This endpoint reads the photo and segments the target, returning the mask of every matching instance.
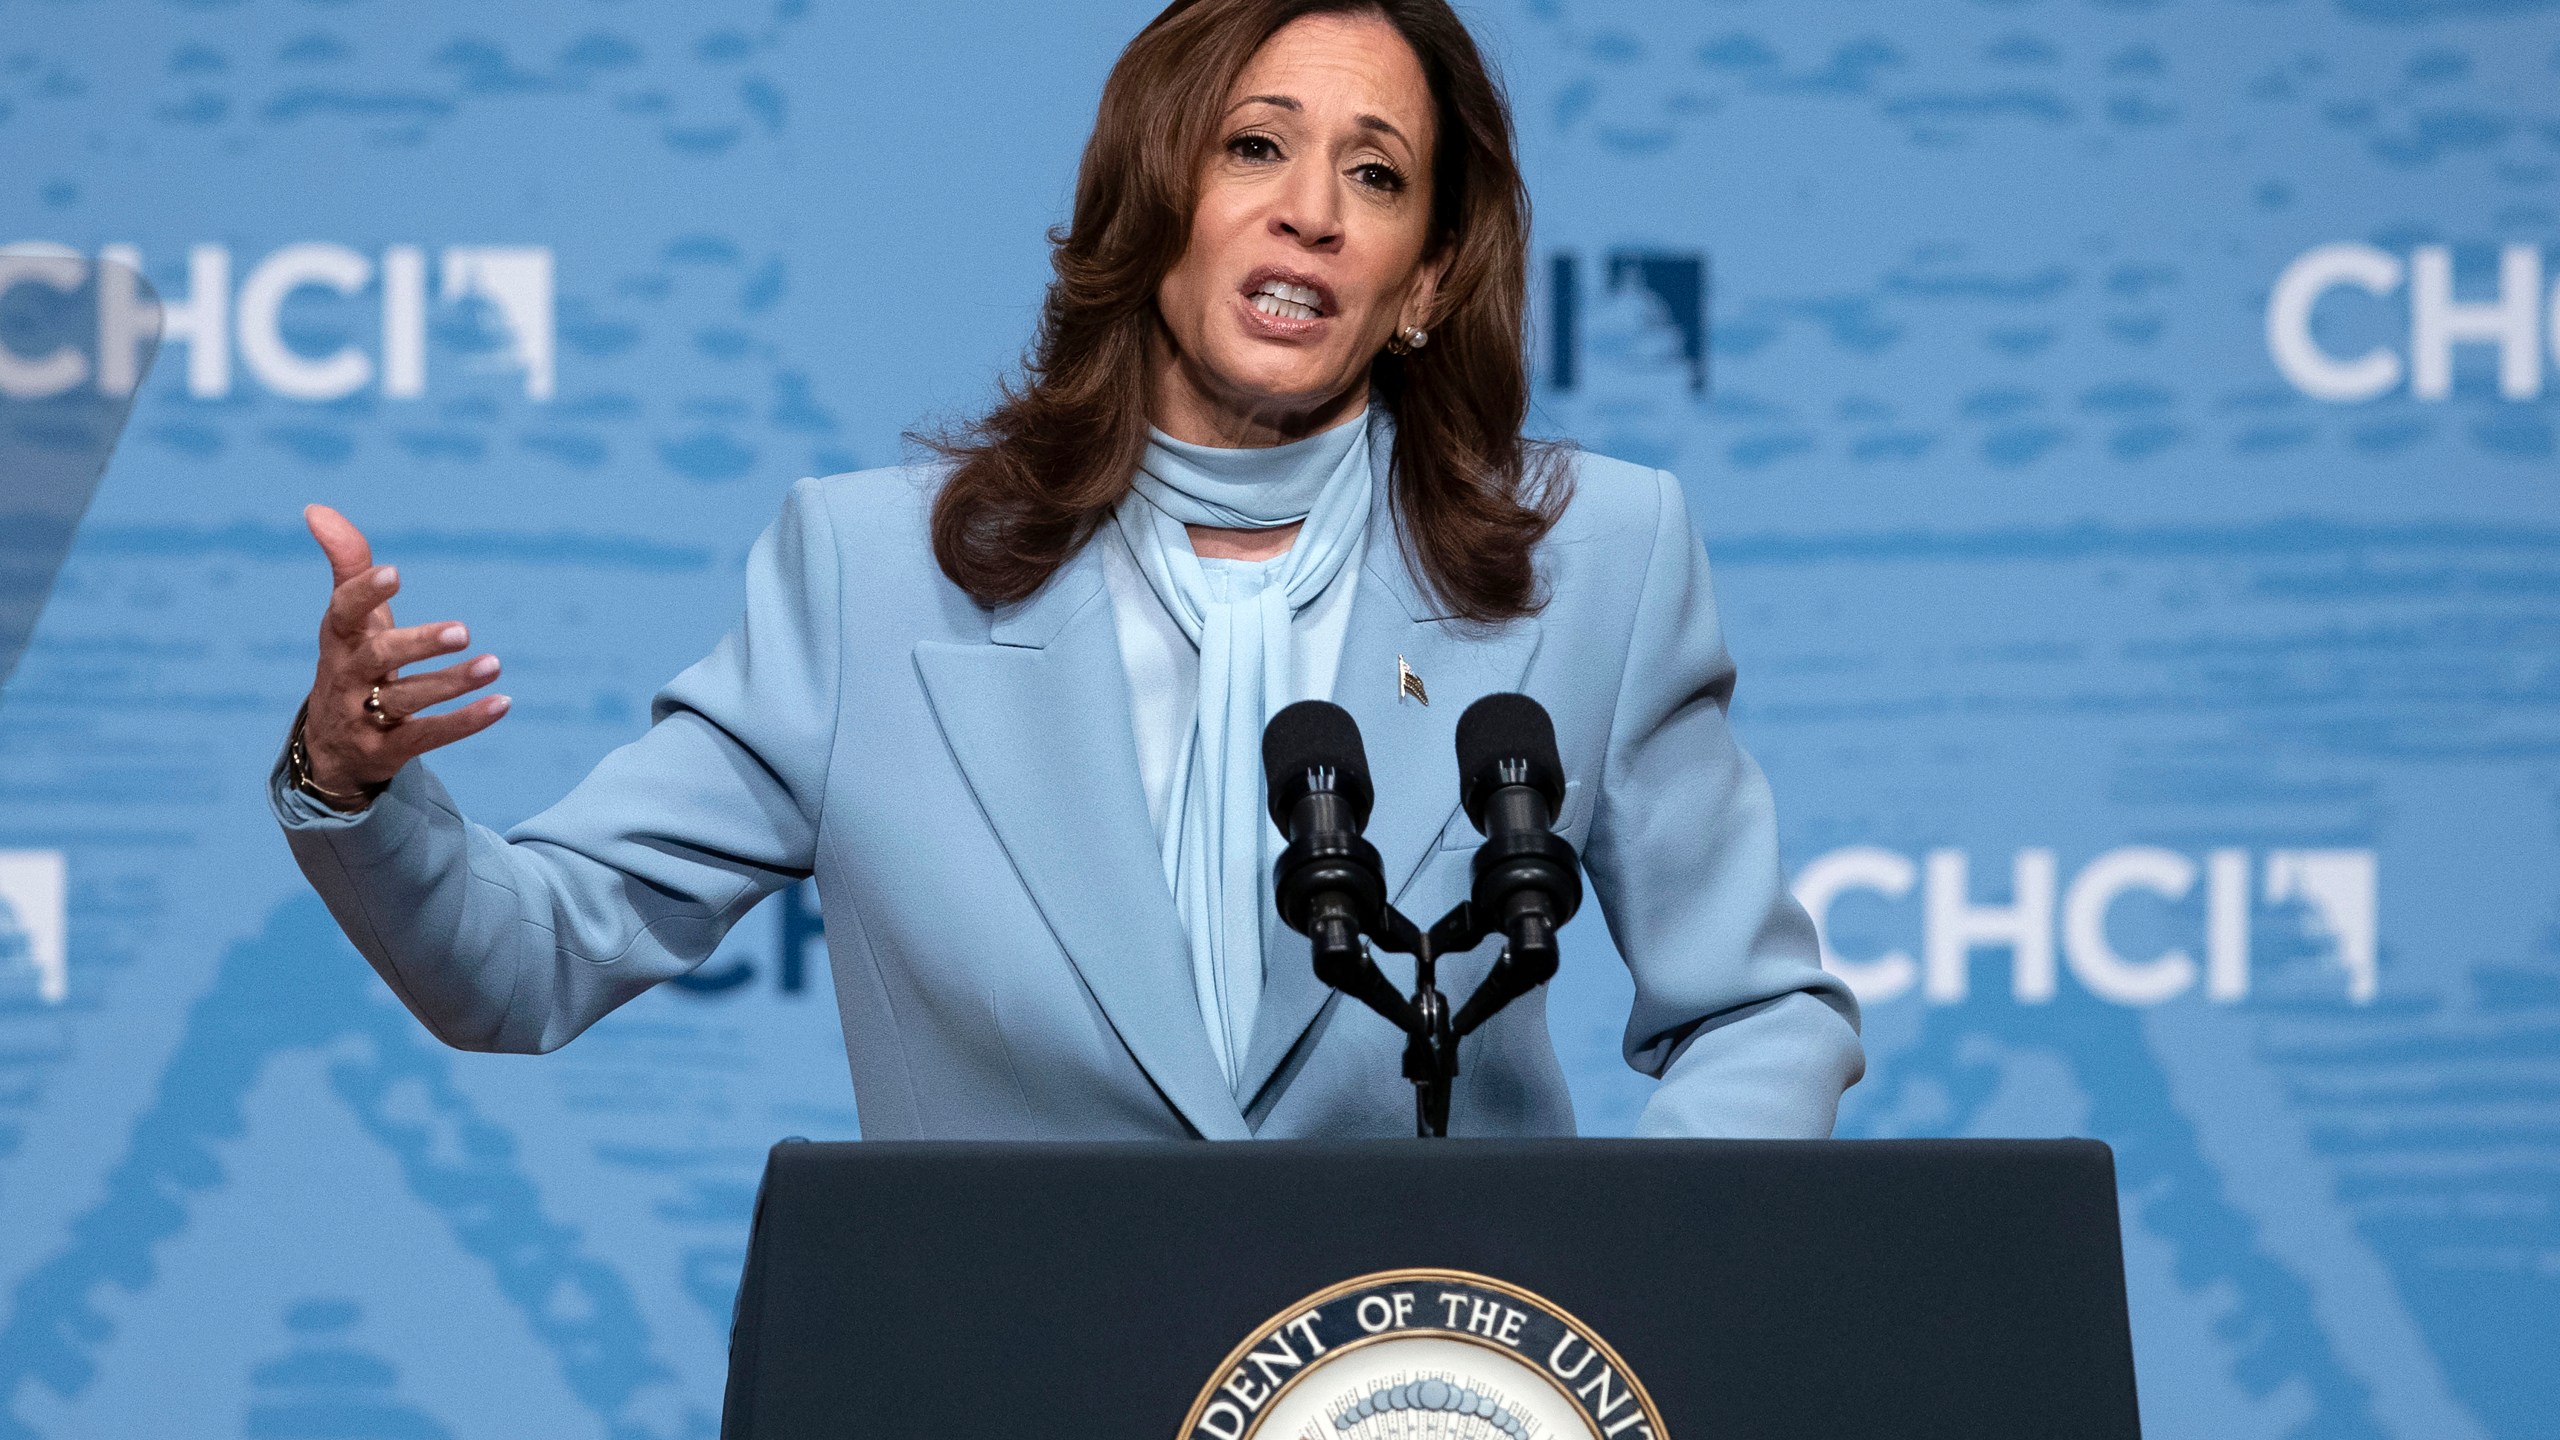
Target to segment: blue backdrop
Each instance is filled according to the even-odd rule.
[[[1537,209],[1537,429],[1680,473],[1706,536],[1742,677],[1736,725],[1774,777],[1790,866],[1867,1005],[1870,1071],[1842,1115],[1845,1136],[2090,1134],[2117,1147],[2145,1423],[2159,1437],[2543,1436],[2560,1391],[2560,557],[2551,395],[2560,389],[2560,7],[2547,0],[1486,0],[1468,12],[1511,80]],[[840,1038],[804,896],[754,914],[690,987],[649,994],[554,1057],[447,1052],[393,1003],[299,879],[265,810],[260,782],[309,673],[327,573],[297,516],[315,498],[350,513],[405,572],[404,618],[462,617],[508,664],[511,717],[433,764],[474,817],[501,826],[542,807],[645,723],[648,696],[733,621],[745,548],[795,477],[899,459],[901,429],[967,413],[1021,348],[1100,79],[1149,0],[993,5],[0,0],[0,240],[128,255],[171,306],[166,345],[0,711],[0,1436],[701,1436],[714,1431],[728,1310],[763,1146],[856,1130]],[[1597,923],[1583,922],[1553,1012],[1586,1130],[1623,1130],[1644,1096],[1616,1053],[1629,990]]]

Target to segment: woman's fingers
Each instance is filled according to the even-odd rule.
[[[356,638],[374,629],[387,628],[392,622],[387,602],[397,588],[398,578],[393,567],[373,565],[369,543],[360,530],[331,507],[314,503],[304,509],[305,522],[331,564],[334,586],[323,631],[345,638]]]
[[[349,649],[347,658],[351,678],[368,685],[387,678],[402,667],[464,648],[469,642],[469,629],[458,622],[435,622],[412,627],[375,630]]]
[[[330,562],[334,584],[322,627],[320,674],[306,711],[306,746],[314,780],[333,788],[387,781],[410,759],[483,730],[506,713],[511,702],[503,695],[485,697],[442,715],[417,713],[477,690],[498,676],[498,661],[487,655],[417,676],[393,678],[402,667],[461,649],[469,643],[468,628],[454,621],[396,628],[388,604],[400,585],[396,569],[374,563],[369,542],[360,530],[332,507],[313,503],[304,509],[306,525]],[[361,705],[378,686],[382,709],[400,720],[388,728],[376,725]]]
[[[373,568],[369,543],[361,531],[332,507],[312,503],[303,511],[306,524],[330,561],[335,582],[342,583]]]
[[[510,696],[493,695],[446,713],[428,716],[413,716],[386,733],[390,746],[406,757],[412,757],[455,742],[483,730],[503,716],[511,706]]]
[[[399,581],[395,567],[380,565],[340,581],[333,590],[324,621],[324,633],[347,642],[358,642],[374,630],[388,628],[392,622],[387,602],[397,592]]]
[[[494,655],[483,655],[473,660],[443,667],[433,671],[384,683],[381,687],[382,705],[394,715],[413,716],[420,711],[480,688],[495,680],[500,672],[500,664]]]
[[[384,708],[399,720],[391,726],[378,725],[362,709],[364,694],[331,696],[330,714],[324,717],[316,705],[308,717],[305,750],[313,777],[321,786],[341,790],[388,782],[413,758],[483,730],[507,713],[512,701],[504,694],[484,697],[451,711],[433,715],[412,713],[414,706],[435,704],[487,683],[471,676],[472,666],[462,665],[408,681],[384,684]],[[431,687],[408,694],[395,693],[395,683]],[[435,694],[434,685],[449,687],[450,694]]]

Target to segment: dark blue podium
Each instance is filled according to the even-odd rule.
[[[723,1431],[726,1437],[1126,1437],[1130,1440],[1357,1440],[1377,1436],[1727,1440],[1802,1437],[2131,1440],[2139,1434],[2111,1153],[2098,1142],[1696,1142],[1466,1140],[1208,1145],[780,1144],[771,1153],[737,1310]]]

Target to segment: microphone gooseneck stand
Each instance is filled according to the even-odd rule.
[[[1322,701],[1299,702],[1275,717],[1264,736],[1272,815],[1290,840],[1274,869],[1275,901],[1283,919],[1311,939],[1313,969],[1324,983],[1358,1000],[1407,1034],[1401,1073],[1415,1087],[1418,1136],[1446,1137],[1459,1042],[1511,1002],[1552,978],[1559,964],[1555,933],[1579,906],[1581,888],[1576,851],[1549,828],[1565,788],[1550,721],[1543,709],[1525,696],[1505,694],[1480,699],[1461,719],[1457,739],[1466,812],[1486,839],[1474,857],[1471,894],[1424,931],[1387,901],[1379,854],[1362,834],[1374,796],[1357,728],[1348,713]],[[1506,939],[1503,950],[1475,992],[1455,1012],[1436,981],[1439,957],[1466,952],[1497,932]],[[1417,979],[1411,997],[1401,994],[1373,959],[1372,948],[1414,957]]]
[[[1414,957],[1416,968],[1415,990],[1410,998],[1399,996],[1364,947],[1357,963],[1377,979],[1374,986],[1338,986],[1404,1030],[1408,1037],[1402,1064],[1402,1075],[1415,1086],[1417,1134],[1425,1138],[1446,1137],[1452,1085],[1459,1071],[1458,1042],[1513,999],[1551,978],[1559,961],[1551,942],[1540,955],[1524,961],[1509,942],[1483,984],[1454,1015],[1447,997],[1437,986],[1436,966],[1439,956],[1470,951],[1490,933],[1477,919],[1473,899],[1463,901],[1424,931],[1391,905],[1385,907],[1378,930],[1368,940],[1377,948]],[[1501,984],[1506,969],[1519,981],[1514,989]]]

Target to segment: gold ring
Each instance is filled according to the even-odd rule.
[[[363,707],[365,713],[379,729],[388,730],[402,724],[406,717],[392,713],[383,705],[381,696],[382,688],[379,683],[372,687]]]

